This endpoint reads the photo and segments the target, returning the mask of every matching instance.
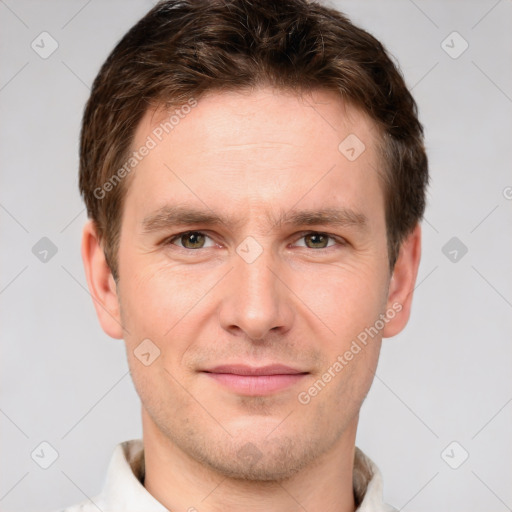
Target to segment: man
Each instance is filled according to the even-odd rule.
[[[359,410],[371,386],[383,337],[397,335],[408,321],[420,254],[420,227],[428,179],[427,162],[415,104],[401,76],[379,42],[332,9],[304,0],[172,0],[159,3],[123,37],[100,70],[85,111],[81,136],[80,187],[90,216],[83,232],[82,254],[89,286],[102,328],[111,337],[125,340],[130,371],[142,404],[143,439],[124,442],[115,449],[102,494],[68,510],[171,511],[393,511],[383,502],[381,474],[376,466],[355,444]]]

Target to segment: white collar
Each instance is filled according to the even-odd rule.
[[[142,483],[144,476],[144,448],[142,439],[135,439],[118,444],[115,448],[108,469],[105,485],[102,493],[91,501],[83,502],[76,506],[76,511],[87,512],[92,511],[97,512],[98,508],[106,511],[115,510],[119,512],[168,512],[168,510],[145,489]],[[381,474],[377,466],[356,446],[353,476],[355,497],[360,502],[357,512],[396,512],[396,510],[383,502],[383,484]],[[75,507],[68,508],[65,512],[75,512]]]

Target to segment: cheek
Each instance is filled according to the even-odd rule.
[[[314,419],[315,423],[322,421],[325,435],[329,435],[328,428],[334,436],[343,430],[360,409],[361,405],[370,389],[377,364],[380,347],[380,340],[375,338],[371,345],[361,346],[361,350],[351,356],[350,360],[346,359],[344,350],[332,355],[323,372],[316,376],[301,392],[298,396],[300,410],[309,417]]]
[[[181,319],[187,316],[208,290],[207,279],[197,280],[193,274],[193,270],[176,269],[169,265],[164,264],[156,265],[145,262],[138,267],[134,264],[128,272],[129,277],[121,290],[123,303],[129,316],[127,320],[132,327],[140,332],[146,331],[158,334],[160,338],[170,333]]]
[[[337,340],[336,348],[341,349],[346,342],[355,337],[366,328],[372,326],[383,311],[385,307],[387,295],[387,287],[381,271],[372,265],[353,267],[328,265],[330,266],[319,266],[316,270],[300,273],[300,286],[297,278],[297,294],[310,311],[308,317],[322,324],[327,335]]]
[[[144,406],[153,419],[168,424],[170,419],[164,416],[171,403],[173,414],[179,415],[189,400],[183,390],[189,387],[186,370],[182,365],[183,354],[189,349],[188,340],[194,337],[195,327],[199,324],[190,311],[197,300],[192,290],[182,287],[179,278],[170,279],[171,276],[158,271],[152,273],[149,268],[140,274],[132,272],[130,279],[121,291],[120,300],[122,306],[123,322],[129,333],[125,338],[128,362],[134,384]]]
[[[376,370],[381,344],[380,338],[375,338],[366,345],[358,343],[361,351],[353,355],[352,359],[346,363],[341,372],[341,377],[338,382],[335,392],[336,396],[333,401],[343,407],[345,406],[355,410],[359,409],[370,388],[373,381],[373,377]],[[347,352],[345,354],[345,361]]]
[[[152,265],[145,263],[138,268],[133,266],[124,286],[120,290],[120,300],[122,308],[123,323],[129,332],[125,339],[129,362],[137,389],[143,394],[145,389],[150,389],[147,397],[150,401],[155,388],[163,385],[165,389],[179,390],[180,384],[187,387],[190,376],[186,365],[188,352],[194,348],[194,340],[201,339],[201,332],[211,311],[205,298],[217,279],[214,275],[202,275],[201,279],[197,279],[193,266],[188,269],[167,264]],[[158,356],[150,366],[151,370],[145,367],[137,357],[141,355],[141,342],[148,344],[150,354],[154,352]],[[180,400],[174,395],[171,400]]]

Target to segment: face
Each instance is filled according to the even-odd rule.
[[[330,92],[318,91],[299,97],[291,93],[264,88],[250,92],[213,93],[204,97],[160,140],[154,135],[164,118],[162,113],[148,112],[137,129],[133,147],[140,148],[151,137],[157,142],[132,172],[125,200],[118,257],[119,278],[113,310],[124,330],[103,315],[103,327],[114,337],[124,337],[131,374],[143,406],[144,422],[187,456],[227,476],[266,481],[289,476],[339,446],[348,432],[354,434],[360,407],[370,387],[377,362],[383,332],[404,320],[403,304],[394,305],[388,262],[383,189],[379,177],[383,165],[377,151],[377,134],[371,120]]]

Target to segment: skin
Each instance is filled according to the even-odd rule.
[[[359,410],[371,386],[383,337],[395,336],[407,324],[420,256],[420,227],[416,227],[404,242],[392,275],[389,270],[383,192],[378,173],[383,164],[376,148],[378,135],[373,121],[329,91],[313,91],[302,96],[265,87],[248,92],[211,93],[201,98],[195,108],[140,162],[130,179],[123,212],[119,252],[119,282],[114,282],[92,223],[84,225],[82,253],[88,283],[103,330],[113,338],[124,338],[132,377],[141,401],[146,467],[145,488],[170,510],[226,511],[353,511],[352,469]],[[257,367],[277,362],[308,372],[296,385],[264,396],[244,396],[220,385],[200,370],[227,363],[243,363]],[[364,330],[395,304],[402,307],[378,334],[307,404],[299,403],[297,394],[311,387]],[[171,225],[146,233],[142,222],[163,205],[183,204],[236,219],[219,225]],[[271,225],[280,212],[341,207],[366,219],[365,225]],[[138,149],[163,119],[160,111],[147,112],[137,130],[133,146]],[[365,152],[351,162],[337,148],[350,133],[365,143]],[[144,339],[150,339],[161,354],[147,367],[133,353]],[[250,264],[235,251],[250,235],[263,252]],[[201,232],[195,240],[174,236],[193,229]],[[334,238],[314,237],[322,232]]]

